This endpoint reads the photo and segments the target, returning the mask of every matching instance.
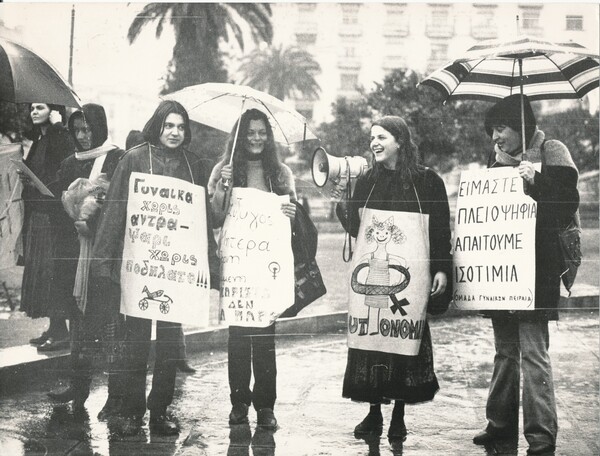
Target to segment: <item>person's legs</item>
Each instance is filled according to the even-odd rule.
[[[73,401],[73,411],[79,411],[83,410],[84,404],[89,394],[89,390],[91,382],[91,361],[84,356],[83,351],[84,336],[83,331],[83,316],[80,312],[70,318],[71,334],[71,352],[70,356],[71,372],[70,384],[67,389],[59,392],[49,392],[48,396],[56,401],[63,402],[68,402]]]
[[[395,400],[394,408],[393,408],[389,431],[388,432],[388,438],[391,439],[401,440],[405,440],[407,435],[407,431],[406,426],[404,421],[405,409],[405,405],[404,401],[399,400]]]
[[[250,333],[247,328],[231,326],[229,328],[228,351],[228,373],[230,389],[230,397],[232,405],[239,403],[250,405],[252,402],[252,395],[250,390],[251,370],[251,340]]]
[[[178,349],[180,341],[181,329],[182,324],[162,321],[157,321],[156,336],[156,358],[151,391],[148,398],[148,409],[152,412],[164,414],[168,406],[171,404],[174,392],[176,373],[176,364],[179,354]]]
[[[251,338],[252,342],[252,361],[254,378],[255,380],[252,395],[253,404],[256,410],[267,408],[273,409],[276,398],[276,379],[277,371],[276,366],[275,335],[275,325],[273,324],[265,328],[255,328],[254,334]]]
[[[557,428],[557,415],[551,364],[548,352],[549,343],[548,322],[544,321],[522,322],[520,326],[520,334],[522,358],[523,380],[523,404],[524,434],[529,444],[548,444],[554,447],[556,442]]]
[[[251,338],[252,342],[252,361],[254,378],[255,380],[252,395],[252,399],[254,407],[257,411],[257,424],[263,428],[272,429],[277,429],[277,422],[273,410],[276,398],[276,363],[275,340],[274,336],[275,330],[275,325],[273,324],[265,328],[252,328],[254,333]]]
[[[123,368],[124,396],[122,412],[124,416],[132,416],[143,417],[146,411],[146,385],[147,365],[151,342],[151,337],[152,321],[150,320],[133,317],[127,317],[124,324],[125,336],[125,341],[124,356],[121,364]]]
[[[377,403],[378,404],[371,404],[369,412],[365,418],[355,427],[354,431],[355,435],[361,435],[372,434],[381,435],[382,430],[383,420],[381,409],[381,404]]]
[[[486,416],[489,422],[487,428],[488,432],[495,435],[511,436],[516,435],[518,430],[520,375],[520,346],[518,326],[518,320],[505,320],[492,318],[494,332],[496,352],[494,360],[494,368],[486,408]]]
[[[148,398],[148,408],[150,412],[150,428],[152,432],[164,435],[173,435],[179,433],[179,427],[172,417],[167,415],[167,407],[172,403],[175,385],[177,360],[179,356],[179,347],[181,340],[181,324],[162,321],[157,321],[156,338],[156,355],[151,392]]]

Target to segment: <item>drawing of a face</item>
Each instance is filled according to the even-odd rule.
[[[375,241],[379,244],[387,244],[391,238],[391,227],[388,219],[387,221],[380,223],[374,222],[374,230],[373,234]]]

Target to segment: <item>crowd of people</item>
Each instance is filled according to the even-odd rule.
[[[168,409],[173,397],[177,369],[193,371],[185,362],[185,344],[181,324],[159,320],[156,324],[156,357],[151,392],[146,399],[146,378],[153,321],[120,313],[121,292],[120,279],[131,173],[146,173],[178,179],[206,188],[206,240],[211,288],[220,290],[219,250],[213,231],[226,223],[231,188],[248,188],[290,197],[280,205],[282,214],[293,221],[296,215],[294,173],[279,158],[269,118],[260,109],[245,110],[234,127],[220,161],[215,166],[198,152],[188,150],[192,137],[188,112],[176,101],[162,101],[142,130],[131,132],[125,151],[108,143],[107,117],[101,105],[89,103],[71,115],[66,128],[64,108],[43,103],[31,103],[33,144],[24,162],[56,197],[43,196],[24,173],[19,174],[24,185],[25,219],[23,228],[24,262],[21,308],[30,318],[49,317],[49,327],[41,336],[31,340],[42,353],[71,346],[71,382],[65,391],[48,393],[57,402],[71,402],[74,412],[84,410],[92,379],[95,348],[99,346],[108,362],[109,380],[107,401],[98,418],[119,417],[122,435],[137,433],[149,409],[151,431],[163,435],[178,434],[179,425]],[[483,126],[494,143],[487,167],[517,167],[527,193],[537,202],[535,311],[486,311],[493,324],[496,352],[486,412],[488,424],[473,440],[478,445],[518,436],[520,377],[522,371],[524,433],[529,445],[528,455],[554,452],[558,427],[549,350],[548,320],[556,320],[562,267],[558,234],[578,209],[577,170],[567,148],[559,141],[546,139],[525,96],[524,105],[526,160],[522,155],[520,95],[501,100],[488,111]],[[419,260],[428,265],[423,272],[427,313],[443,313],[452,298],[452,254],[449,204],[443,180],[435,171],[420,164],[418,150],[406,122],[398,116],[385,116],[372,123],[369,141],[375,164],[357,179],[353,193],[346,192],[347,179],[340,180],[330,194],[338,202],[336,212],[343,227],[360,245],[359,233],[370,230],[364,238],[379,245],[366,260],[369,270],[365,286],[388,286],[391,269],[409,275],[404,260],[387,251],[392,242],[403,243],[401,227],[414,219],[425,251]],[[408,355],[390,350],[349,345],[347,365],[342,388],[343,397],[370,404],[370,411],[354,429],[355,435],[381,434],[383,427],[382,404],[394,403],[387,436],[392,440],[406,440],[405,405],[432,401],[440,387],[435,374],[430,330],[425,317],[417,353]],[[258,427],[277,429],[275,413],[276,387],[275,322],[265,327],[229,325],[228,360],[231,407],[229,425],[247,423],[250,405],[256,409]],[[381,310],[397,304],[393,293],[364,295],[367,308],[366,331],[385,329],[378,321]],[[95,182],[101,190],[88,205],[69,211],[69,192],[75,192],[83,179]]]

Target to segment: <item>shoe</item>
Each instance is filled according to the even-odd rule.
[[[114,416],[110,418],[109,425],[110,432],[118,435],[122,437],[133,436],[139,434],[142,428],[143,424],[143,417],[139,415],[130,415],[126,416]]]
[[[507,434],[501,433],[502,434],[494,433],[490,433],[487,429],[480,432],[473,437],[473,443],[477,445],[485,445],[500,440],[508,439],[512,438],[511,434]],[[518,435],[515,431],[514,436]]]
[[[76,395],[75,388],[72,387],[74,386],[70,386],[64,390],[60,392],[56,392],[52,391],[47,393],[47,396],[51,399],[57,402],[65,403],[69,402],[74,399]]]
[[[374,434],[381,435],[382,431],[383,421],[383,416],[379,413],[370,413],[355,427],[354,431],[355,435],[359,435]]]
[[[105,404],[97,416],[98,420],[103,421],[109,418],[120,414],[122,405],[123,399],[119,397],[111,397],[109,396]]]
[[[234,425],[248,423],[248,413],[249,405],[242,403],[237,403],[233,405],[233,406],[231,411],[229,415],[229,424]]]
[[[407,429],[405,425],[404,420],[396,419],[392,418],[388,432],[387,436],[389,440],[396,440],[405,441],[407,437]]]
[[[33,345],[40,345],[44,343],[48,338],[48,336],[47,331],[44,331],[41,336],[37,337],[38,338],[33,338],[29,340],[29,343]]]
[[[262,427],[266,429],[277,429],[277,421],[271,408],[263,408],[258,410],[257,415],[257,425]]]
[[[150,413],[150,431],[155,434],[168,436],[169,435],[175,435],[179,434],[180,430],[179,425],[170,417],[166,415],[166,413]]]
[[[70,345],[70,341],[68,338],[59,340],[53,337],[49,337],[47,340],[37,347],[38,352],[48,352],[61,350],[68,349]]]
[[[546,456],[554,455],[555,451],[555,445],[549,443],[543,442],[534,443],[530,445],[527,451],[527,455],[548,455]]]
[[[181,372],[183,373],[192,374],[196,373],[196,369],[190,366],[187,360],[179,360],[176,365],[177,369]]]

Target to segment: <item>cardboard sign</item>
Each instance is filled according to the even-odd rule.
[[[21,243],[18,242],[22,229],[24,213],[24,206],[21,197],[21,191],[22,185],[16,171],[16,167],[10,164],[14,161],[21,162],[22,152],[22,146],[19,142],[14,144],[0,145],[0,269],[12,267],[16,265],[18,255],[22,253]]]
[[[42,195],[54,197],[54,195],[45,185],[22,160],[16,159],[9,160],[22,172],[30,179],[32,183]]]
[[[130,176],[126,226],[121,273],[121,313],[134,317],[192,324],[200,326],[208,326],[210,282],[206,220],[205,188],[177,178],[133,172]]]
[[[537,210],[537,203],[523,192],[523,181],[515,167],[496,168],[462,172],[458,190],[453,244],[454,278],[454,302],[457,307],[463,309],[533,310],[535,300],[535,233]]]
[[[220,240],[219,253],[221,264],[220,321],[228,325],[250,327],[266,327],[273,323],[279,315],[294,303],[294,266],[291,245],[291,220],[281,212],[281,202],[289,202],[289,196],[281,196],[251,188],[233,188]]]
[[[353,348],[412,356],[418,355],[426,320],[426,309],[431,287],[431,280],[429,256],[429,215],[417,213],[382,211],[367,208],[363,211],[352,264],[348,318],[348,346]]]

